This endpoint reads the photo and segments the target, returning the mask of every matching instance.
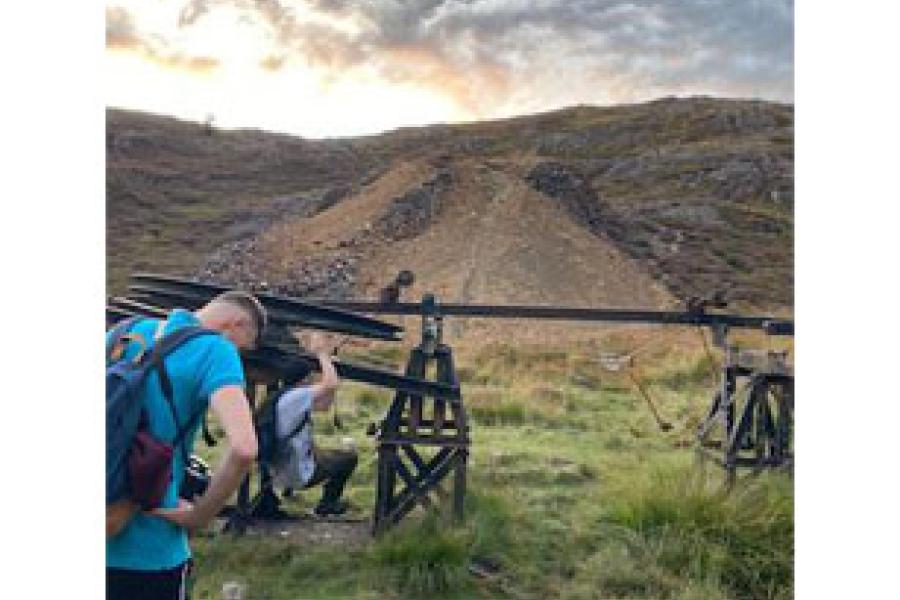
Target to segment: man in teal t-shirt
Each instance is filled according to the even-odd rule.
[[[173,401],[181,427],[191,415],[202,414],[207,405],[212,408],[225,432],[229,446],[205,493],[192,504],[179,499],[179,488],[184,472],[183,456],[191,452],[199,423],[185,436],[186,454],[177,449],[173,454],[173,476],[160,508],[151,513],[136,513],[119,534],[107,540],[107,599],[183,599],[185,595],[185,578],[191,555],[185,531],[206,525],[218,512],[237,487],[255,459],[257,448],[251,413],[244,391],[244,375],[238,351],[255,346],[266,324],[266,312],[256,298],[243,292],[231,291],[218,296],[196,312],[177,309],[172,311],[166,320],[145,319],[137,322],[130,330],[151,344],[161,336],[186,326],[203,326],[222,335],[194,337],[165,358],[165,366],[173,387]],[[156,372],[152,372],[145,383],[142,401],[149,417],[149,431],[160,440],[173,440],[176,429]],[[125,350],[126,358],[139,352],[139,344],[131,342]]]

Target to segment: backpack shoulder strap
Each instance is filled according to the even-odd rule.
[[[152,350],[149,354],[148,359],[159,372],[164,395],[168,398],[172,398],[172,387],[165,368],[164,359],[172,352],[191,339],[204,335],[219,335],[215,331],[197,326],[190,326],[181,328],[164,336],[153,345]]]
[[[152,354],[154,362],[163,359],[185,342],[196,337],[204,335],[221,335],[216,331],[198,326],[185,326],[161,337],[154,345]]]
[[[106,357],[108,361],[112,351],[122,338],[142,317],[134,316],[117,323],[110,332],[110,337],[106,345]]]
[[[179,424],[180,422],[174,402],[172,385],[165,367],[164,359],[172,352],[191,339],[205,335],[219,335],[218,332],[197,326],[187,326],[165,335],[155,343],[149,355],[149,359],[158,373],[163,394],[171,411],[176,430],[176,435],[172,442],[173,446],[179,445],[184,436],[197,418],[201,417],[204,410],[200,409],[183,424]],[[187,457],[187,449],[182,446],[182,452],[186,465]]]
[[[311,410],[304,411],[304,413],[302,418],[298,424],[285,439],[289,439],[292,438],[302,431],[307,424],[309,423]]]
[[[302,418],[289,434],[281,439],[287,440],[292,438],[302,431],[309,422],[311,417],[312,407],[311,405],[309,410],[304,411]],[[286,388],[280,392],[278,396],[274,399],[272,409],[277,416],[277,402],[280,401],[284,394],[292,388]]]

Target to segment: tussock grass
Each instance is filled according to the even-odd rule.
[[[469,554],[470,536],[466,530],[446,527],[438,514],[432,513],[423,519],[411,521],[386,534],[384,538],[372,546],[369,552],[369,560],[381,569],[380,582],[402,593],[420,597],[444,595],[453,590],[457,590],[466,584],[466,565]]]
[[[473,563],[489,564],[493,568],[502,568],[508,560],[507,554],[512,536],[513,523],[508,503],[500,496],[475,493],[466,497],[468,520],[461,526],[455,526],[445,512],[431,511],[419,518],[414,517],[387,533],[371,545],[366,554],[367,563],[379,571],[376,580],[385,593],[397,593],[404,597],[416,598],[477,595],[475,583],[468,570]]]
[[[702,471],[680,469],[655,472],[641,484],[622,486],[611,497],[611,506],[602,521],[621,528],[610,530],[613,535],[620,535],[630,557],[639,562],[648,561],[665,572],[695,581],[715,582],[740,598],[773,598],[790,597],[792,588],[793,558],[793,494],[790,480],[776,472],[757,479],[742,481],[728,493],[722,487],[720,472],[710,475]]]

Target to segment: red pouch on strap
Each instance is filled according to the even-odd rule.
[[[145,510],[150,510],[159,507],[172,478],[172,459],[173,451],[172,446],[153,437],[151,433],[145,429],[139,429],[134,437],[128,458],[128,472],[130,480],[131,498]]]

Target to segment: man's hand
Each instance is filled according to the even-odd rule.
[[[151,513],[187,530],[195,529],[204,527],[214,519],[231,494],[237,489],[256,458],[258,450],[257,440],[247,399],[241,386],[224,386],[213,393],[210,400],[210,405],[219,422],[225,430],[229,445],[226,455],[214,473],[206,491],[192,503],[179,498],[178,504],[175,508],[157,509]]]
[[[187,530],[191,530],[196,528],[201,524],[197,521],[193,503],[179,497],[177,506],[173,508],[160,508],[154,509],[148,513],[169,521],[177,526]]]

